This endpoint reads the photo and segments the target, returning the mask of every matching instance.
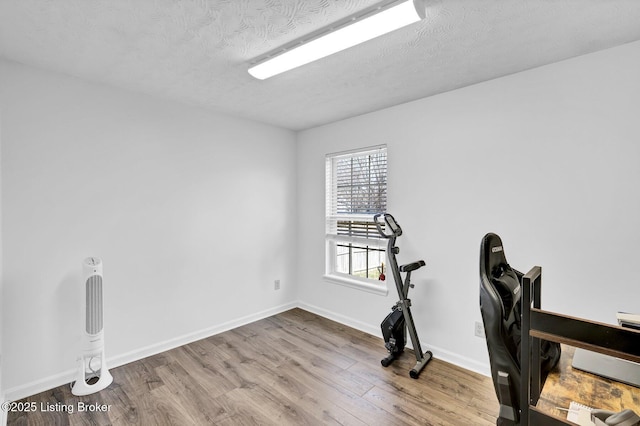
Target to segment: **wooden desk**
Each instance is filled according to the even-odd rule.
[[[567,412],[559,410],[555,407],[568,408],[571,400],[595,408],[601,408],[617,412],[628,408],[640,414],[640,388],[635,387],[611,380],[575,369],[571,366],[575,348],[562,344],[562,354],[559,364],[548,376],[540,396],[537,406],[541,411],[566,420]]]

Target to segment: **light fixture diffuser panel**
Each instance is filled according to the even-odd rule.
[[[314,39],[250,67],[248,71],[254,77],[262,80],[349,48],[395,30],[419,21],[421,18],[417,11],[413,1],[406,1],[380,12],[340,28],[325,35]]]

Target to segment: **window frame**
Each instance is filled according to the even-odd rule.
[[[337,189],[338,185],[336,162],[341,159],[367,156],[376,153],[384,152],[385,156],[384,177],[384,205],[386,205],[387,196],[388,160],[388,151],[386,145],[379,145],[349,151],[327,154],[325,158],[325,255],[325,270],[324,279],[328,282],[354,288],[372,293],[386,296],[388,292],[387,280],[382,281],[372,278],[365,278],[337,271],[338,255],[338,248],[340,244],[365,248],[368,262],[369,250],[382,251],[385,264],[388,265],[388,257],[386,253],[386,240],[380,237],[369,237],[369,230],[365,223],[373,223],[374,213],[382,213],[382,211],[367,213],[338,213]],[[358,226],[363,226],[365,236],[358,236],[339,234],[339,222],[354,221]],[[372,181],[369,177],[369,186]]]

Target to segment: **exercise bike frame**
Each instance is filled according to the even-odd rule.
[[[387,240],[387,254],[389,261],[389,269],[391,269],[398,294],[400,299],[392,309],[396,308],[402,311],[405,322],[405,328],[404,332],[408,331],[413,347],[417,362],[414,367],[410,370],[410,377],[416,379],[427,364],[434,356],[430,350],[423,353],[417,333],[411,311],[411,301],[408,297],[409,289],[415,287],[411,282],[411,272],[425,266],[425,261],[421,260],[406,265],[398,266],[396,255],[400,252],[399,248],[395,245],[397,237],[402,236],[402,229],[391,214],[385,213],[379,213],[374,216],[374,222],[380,235]],[[396,353],[391,352],[388,356],[381,361],[382,365],[386,367],[397,357]],[[384,224],[389,233],[386,233],[379,218],[384,218]],[[401,271],[406,273],[404,281],[402,280]]]

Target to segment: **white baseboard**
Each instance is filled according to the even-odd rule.
[[[221,324],[141,348],[122,354],[107,358],[106,363],[109,369],[115,368],[162,352],[233,329],[288,310],[299,306],[295,301],[232,320]],[[7,389],[4,400],[11,401],[16,401],[65,384],[69,384],[76,379],[77,372],[74,368],[39,380],[30,382],[23,385]]]
[[[5,401],[16,401],[26,397],[34,395],[39,393],[62,385],[71,383],[76,378],[77,372],[75,369],[69,370],[43,378],[43,379],[30,382],[23,385],[8,389],[5,394]]]
[[[421,345],[431,351],[434,357],[465,369],[490,377],[491,375],[489,366],[477,361],[461,355],[436,347],[426,342]],[[318,315],[335,321],[374,336],[382,338],[380,328],[372,326],[355,319],[302,302],[299,302],[298,307]],[[407,342],[407,346],[411,348],[411,342]],[[384,351],[384,346],[381,347]]]
[[[299,305],[295,302],[291,302],[286,304],[282,305],[249,315],[218,325],[201,330],[168,340],[113,357],[108,359],[108,364],[110,368],[114,368],[138,360],[203,339],[274,315],[294,308]]]
[[[379,327],[372,327],[371,325],[349,317],[312,305],[303,302],[299,302],[298,305],[299,308],[323,317],[337,322],[368,334],[380,337],[381,332]]]
[[[299,308],[340,323],[377,337],[381,334],[379,328],[347,316],[340,314],[312,305],[300,301],[289,303],[239,318],[211,327],[141,348],[122,354],[107,358],[107,364],[110,369],[135,361],[199,340],[245,325],[294,308]],[[15,401],[71,382],[76,379],[77,370],[71,369],[48,377],[6,390],[4,401]],[[427,343],[426,347],[433,352],[434,357],[474,372],[490,377],[490,371],[489,366],[461,355],[439,348],[432,346]],[[6,413],[2,413],[0,418],[6,422]]]
[[[464,356],[446,350],[432,345],[427,344],[426,347],[433,352],[433,357],[473,372],[480,374],[484,376],[491,377],[490,366],[485,364]]]

